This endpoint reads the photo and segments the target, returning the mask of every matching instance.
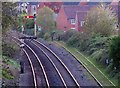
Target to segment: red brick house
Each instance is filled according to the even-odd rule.
[[[78,12],[77,10],[76,15],[76,19],[75,17],[76,22],[75,29],[82,31],[85,20],[86,14],[87,16],[87,11],[82,11]]]
[[[67,30],[71,29],[80,30],[82,27],[83,26],[79,24],[83,24],[80,22],[84,22],[84,19],[87,13],[87,11],[89,11],[94,5],[91,6],[89,5],[82,6],[78,5],[71,5],[67,6],[63,5],[61,8],[57,17],[56,20],[57,29],[66,31]]]
[[[68,6],[64,5],[63,5],[60,10],[56,19],[56,23],[57,29],[66,31],[70,29],[74,29],[80,31],[82,31],[84,22],[85,20],[85,16],[86,18],[87,13],[91,8],[97,6],[95,5],[66,5]],[[109,5],[112,11],[116,13],[117,16],[118,14],[118,5],[113,5],[111,4]]]

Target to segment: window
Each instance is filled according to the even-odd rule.
[[[71,24],[75,24],[75,19],[71,19]]]
[[[81,27],[84,25],[85,21],[81,21]]]
[[[34,5],[33,4],[32,8],[35,12],[36,9],[36,6]]]
[[[34,5],[34,10],[36,10],[36,7]]]
[[[75,28],[70,28],[73,30],[75,30]]]

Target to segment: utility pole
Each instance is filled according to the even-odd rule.
[[[34,36],[38,35],[37,34],[37,30],[36,19],[36,14],[34,14]]]
[[[22,24],[21,28],[22,26],[22,34],[24,34],[24,26]]]

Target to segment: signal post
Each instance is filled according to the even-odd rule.
[[[35,16],[25,16],[25,18],[32,19],[34,19],[34,36],[38,35],[37,34],[37,30],[36,19],[36,14],[33,15]]]

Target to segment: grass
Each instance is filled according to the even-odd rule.
[[[12,59],[6,56],[2,56],[2,64],[5,64],[13,67],[19,69],[20,67],[18,63]],[[10,79],[14,79],[14,76],[11,74],[9,69],[2,67],[0,69],[0,75],[1,73],[0,78]],[[1,60],[1,59],[0,58],[0,60]]]
[[[3,57],[3,61],[7,64],[15,68],[19,69],[20,67],[20,66],[17,62],[10,58],[5,56],[1,56]]]
[[[15,77],[13,76],[8,73],[10,72],[5,69],[2,69],[2,74],[4,78],[9,79],[13,79]]]
[[[99,81],[102,86],[116,86],[117,85],[117,81],[114,79],[109,77],[109,75],[105,73],[105,70],[103,66],[102,68],[100,64],[99,66],[94,60],[89,58],[89,57],[84,56],[82,53],[78,52],[78,50],[74,48],[70,47],[68,47],[65,43],[61,42],[54,42],[58,44],[56,45],[58,45],[65,48],[65,49],[69,51],[74,55],[75,55],[80,62],[92,73],[95,78]]]

